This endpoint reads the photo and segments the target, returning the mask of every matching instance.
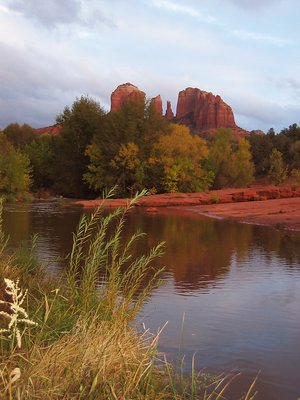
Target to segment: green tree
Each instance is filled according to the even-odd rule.
[[[149,160],[149,164],[154,168],[156,179],[155,186],[158,191],[162,191],[175,192],[179,191],[184,192],[192,192],[206,190],[211,184],[214,178],[212,171],[207,171],[203,166],[204,162],[208,157],[209,152],[205,140],[191,135],[188,128],[182,125],[171,124],[169,129],[169,133],[160,137],[153,147],[152,154]]]
[[[276,149],[273,149],[271,154],[270,157],[270,163],[269,176],[271,181],[276,185],[278,185],[282,183],[287,177],[287,168],[283,160],[282,153]]]
[[[88,145],[90,144],[95,133],[101,129],[102,121],[105,114],[103,110],[96,101],[88,97],[83,96],[74,102],[71,108],[65,107],[64,112],[57,117],[57,122],[62,126],[60,134],[57,138],[57,158],[56,162],[57,172],[56,190],[65,195],[71,197],[85,197],[90,195],[88,188],[83,179],[83,175],[88,171],[87,167],[89,160],[86,150]]]
[[[128,195],[128,191],[138,189],[144,187],[152,187],[152,175],[153,169],[150,170],[148,162],[154,143],[158,140],[160,136],[166,133],[169,125],[168,121],[157,113],[152,104],[147,102],[142,98],[138,98],[124,103],[119,111],[109,113],[104,116],[101,124],[96,131],[93,137],[92,143],[86,148],[86,154],[90,161],[87,167],[88,171],[84,175],[85,182],[89,185],[90,188],[98,192],[102,190],[106,187],[111,187],[119,183],[119,191],[118,195],[123,196]],[[133,171],[126,170],[126,175],[123,168],[122,178],[120,178],[121,169],[120,162],[120,158],[124,157],[124,149],[128,150],[128,143],[131,151],[135,145],[138,149],[138,158],[139,162]]]
[[[257,177],[263,176],[267,175],[270,167],[269,163],[272,150],[274,147],[274,135],[267,135],[251,134],[247,139],[251,145],[251,149],[252,157],[255,167],[255,173]]]
[[[283,159],[290,169],[296,168],[300,168],[300,127],[296,124],[292,124],[287,128],[283,129],[274,139],[274,147],[282,153]]]
[[[232,186],[247,186],[254,180],[254,165],[251,154],[249,142],[245,139],[234,140],[231,129],[221,128],[217,130],[217,131],[211,142],[210,155],[210,163],[215,174],[214,189]]]
[[[210,161],[215,177],[214,184],[214,188],[218,189],[223,187],[228,186],[231,180],[230,173],[232,170],[232,164],[231,166],[232,158],[232,151],[233,153],[232,144],[232,133],[231,129],[223,128],[219,128],[213,138],[210,150]]]
[[[87,166],[88,171],[83,176],[84,181],[88,184],[90,188],[97,192],[102,191],[105,187],[107,180],[107,172],[105,163],[105,159],[101,149],[97,144],[93,143],[88,145],[85,152],[88,157],[90,162]]]
[[[51,188],[55,181],[55,162],[56,158],[55,139],[48,134],[43,134],[45,135],[37,136],[25,149],[30,161],[32,167],[33,187],[36,190],[42,188]]]
[[[31,182],[30,173],[30,165],[28,157],[24,154],[14,148],[13,146],[8,140],[4,134],[0,134],[0,193],[6,195],[12,195],[16,196],[20,194],[29,190]]]

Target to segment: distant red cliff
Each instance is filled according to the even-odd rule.
[[[140,98],[145,98],[145,93],[141,91],[135,86],[129,83],[125,83],[125,84],[120,85],[115,89],[111,95],[111,111],[114,112],[119,110],[126,101],[133,101]]]
[[[233,112],[230,106],[223,101],[219,95],[216,96],[211,93],[206,92],[196,88],[188,88],[179,92],[177,105],[176,116],[177,121],[184,124],[189,125],[199,131],[214,129],[222,127],[229,128],[236,128],[236,125]]]
[[[212,134],[217,128],[230,128],[236,136],[241,136],[248,135],[250,132],[238,127],[235,122],[233,111],[229,105],[223,101],[221,97],[197,88],[187,88],[179,92],[176,110],[176,116],[174,116],[170,101],[167,101],[167,105],[165,117],[174,122],[186,125],[195,133],[200,134]],[[141,91],[135,86],[130,83],[126,83],[118,86],[111,95],[111,112],[118,111],[126,101],[130,101],[135,98],[141,97],[145,98],[145,93]],[[163,116],[163,109],[161,96],[159,95],[150,100],[154,107],[159,114]]]
[[[35,132],[40,135],[44,134],[48,134],[53,136],[57,136],[60,132],[61,128],[61,125],[59,124],[54,124],[56,125],[40,128],[35,129]]]
[[[179,92],[175,116],[172,109],[171,102],[167,101],[166,111],[164,117],[173,122],[183,124],[189,127],[194,134],[213,134],[217,128],[230,128],[236,137],[242,137],[251,133],[241,128],[236,125],[233,110],[219,95],[215,95],[197,88],[193,88],[189,87]],[[133,101],[146,98],[146,94],[133,84],[129,83],[125,83],[118,86],[111,94],[111,112],[118,112],[126,101]],[[51,135],[55,135],[59,134],[61,127],[58,123],[56,125],[48,127],[36,129],[36,133],[41,134],[47,133]],[[150,100],[154,108],[159,115],[163,116],[163,104],[161,96],[159,95]]]

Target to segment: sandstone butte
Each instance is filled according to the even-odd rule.
[[[165,117],[174,122],[186,125],[191,129],[193,133],[200,134],[212,134],[217,128],[231,128],[236,137],[248,135],[249,132],[240,128],[236,125],[233,112],[230,106],[224,102],[220,96],[195,88],[187,88],[179,92],[176,110],[176,117],[173,112],[170,101],[167,101],[167,105]],[[111,96],[111,111],[118,111],[126,101],[130,101],[136,98],[141,97],[145,98],[145,93],[141,91],[135,86],[130,83],[126,83],[119,86],[115,89]],[[163,116],[161,95],[150,100],[159,114]]]
[[[194,134],[205,134],[209,135],[214,133],[217,128],[230,128],[236,137],[243,137],[250,133],[236,125],[234,115],[230,106],[223,101],[221,97],[197,88],[189,88],[179,92],[176,110],[176,115],[174,115],[170,101],[167,101],[166,111],[164,117],[173,122],[183,124],[189,127]],[[115,112],[119,111],[125,102],[133,101],[146,98],[146,94],[133,84],[129,83],[125,83],[118,86],[111,94],[111,112]],[[163,116],[163,104],[160,94],[150,100],[158,114]],[[44,128],[40,128],[35,131],[39,134],[46,133],[54,135],[58,134],[60,130],[60,125],[53,125],[55,126]]]
[[[119,111],[123,104],[127,101],[134,101],[141,98],[144,99],[146,95],[145,93],[140,90],[135,86],[129,83],[125,83],[125,84],[120,85],[112,92],[111,97],[111,112],[114,112]]]

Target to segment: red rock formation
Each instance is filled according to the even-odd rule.
[[[145,98],[145,93],[141,91],[135,86],[130,83],[124,83],[126,84],[119,85],[111,95],[111,110],[112,112],[119,111],[122,105],[123,105],[125,101],[130,101],[142,98]]]
[[[198,132],[205,131],[222,127],[235,129],[237,127],[235,123],[234,116],[231,107],[222,100],[220,96],[216,96],[211,93],[206,92],[196,88],[187,88],[179,93],[176,114],[176,118],[179,122],[192,127]]]
[[[206,92],[196,88],[188,88],[179,92],[176,114],[176,118],[174,118],[174,114],[171,107],[171,102],[167,100],[167,106],[165,115],[166,119],[186,125],[191,128],[192,132],[196,134],[214,134],[217,128],[231,128],[236,138],[243,137],[251,133],[237,126],[235,123],[233,112],[230,106],[223,101],[219,95],[216,96],[211,93]],[[140,99],[145,99],[145,93],[130,83],[125,83],[117,87],[111,95],[111,111],[118,111],[125,102]],[[36,134],[42,134],[47,133],[51,135],[58,135],[61,129],[61,125],[57,124],[52,126],[43,128],[36,129]],[[162,100],[160,94],[151,100],[159,115],[163,115]],[[252,131],[258,134],[263,134],[263,131]]]
[[[151,104],[152,104],[159,115],[162,116],[163,110],[162,104],[162,100],[160,95],[156,96],[156,97],[151,99]]]
[[[62,128],[60,124],[54,124],[56,125],[40,128],[35,129],[35,133],[40,134],[38,135],[47,134],[54,136],[57,136],[60,132],[61,128]]]
[[[201,90],[197,88],[188,88],[179,92],[176,113],[176,118],[174,118],[174,114],[171,107],[171,104],[168,100],[165,116],[168,120],[174,120],[179,123],[189,126],[194,133],[199,134],[213,134],[218,127],[231,128],[236,138],[251,134],[250,132],[238,127],[235,122],[233,112],[230,106],[223,101],[219,95],[216,96],[212,94]],[[145,98],[145,93],[141,91],[135,86],[130,83],[126,83],[118,86],[111,96],[111,112],[120,110],[125,101]],[[154,97],[151,101],[159,114],[162,115],[162,101],[160,95]]]
[[[174,114],[171,107],[171,102],[169,101],[167,101],[167,107],[166,111],[165,116],[168,120],[172,120],[174,118]]]

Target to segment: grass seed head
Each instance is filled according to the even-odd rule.
[[[0,304],[6,305],[10,308],[8,312],[0,311],[0,315],[2,315],[9,320],[7,328],[1,329],[0,334],[7,333],[11,334],[7,337],[11,339],[15,337],[17,341],[18,348],[21,348],[22,342],[21,337],[23,336],[19,327],[21,323],[28,326],[35,326],[38,324],[30,319],[26,311],[22,306],[27,295],[27,289],[23,292],[21,288],[19,288],[19,280],[14,281],[10,279],[5,278],[4,280],[6,287],[5,292],[11,297],[11,301],[0,300]]]

